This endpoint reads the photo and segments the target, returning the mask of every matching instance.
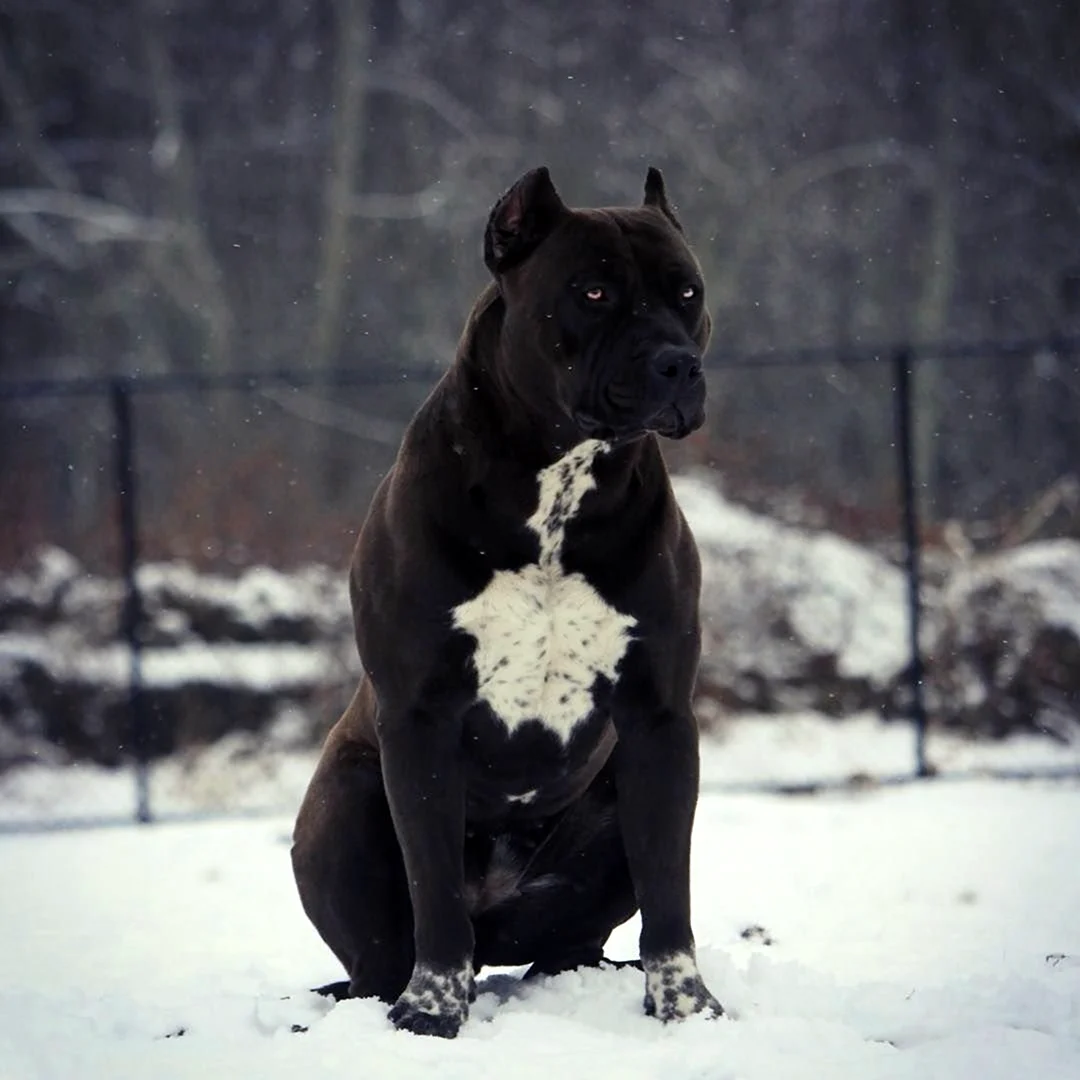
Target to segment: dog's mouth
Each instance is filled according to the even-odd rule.
[[[651,432],[673,440],[683,439],[701,427],[704,422],[704,410],[699,406],[684,410],[680,405],[672,403],[665,406],[649,417],[631,424],[612,424],[581,410],[574,412],[574,419],[580,432],[587,438],[599,439],[616,445],[631,442]]]
[[[698,407],[686,412],[677,405],[673,404],[666,407],[653,417],[647,427],[663,437],[675,440],[683,439],[701,427],[704,422],[704,410]]]
[[[646,434],[648,428],[641,426],[614,425],[582,411],[575,411],[574,416],[575,423],[582,435],[587,438],[600,440],[615,446],[626,444],[642,437]]]

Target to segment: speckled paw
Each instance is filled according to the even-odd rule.
[[[475,981],[470,963],[461,968],[438,968],[418,963],[407,986],[387,1015],[396,1028],[421,1035],[431,1035],[444,1038],[455,1038],[468,1016],[470,999],[475,995]]]
[[[719,1002],[706,986],[698,970],[694,955],[690,952],[675,952],[664,956],[652,957],[643,961],[646,978],[644,1009],[647,1015],[654,1016],[666,1023],[702,1013],[714,1018],[722,1016],[725,1012]]]

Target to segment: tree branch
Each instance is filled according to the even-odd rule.
[[[21,237],[29,247],[38,254],[70,271],[80,268],[83,264],[83,260],[78,249],[46,227],[38,215],[17,214],[6,217],[9,227]]]
[[[345,288],[345,270],[349,256],[354,178],[360,155],[364,94],[362,72],[369,58],[367,0],[338,0],[336,5],[338,52],[336,59],[332,156],[324,190],[323,220],[318,274],[315,286],[316,308],[308,359],[315,368],[326,367],[333,361],[339,344]]]
[[[80,226],[78,237],[82,242],[119,241],[161,242],[175,238],[178,229],[173,222],[141,216],[124,207],[94,197],[61,190],[31,188],[27,189],[0,189],[0,216],[11,217],[19,215],[45,215],[71,219]]]
[[[262,389],[259,394],[290,414],[323,427],[361,439],[396,448],[400,441],[404,425],[342,406],[319,396],[297,390]]]
[[[179,245],[202,294],[194,309],[204,317],[208,333],[207,351],[215,368],[225,371],[232,363],[233,317],[222,273],[202,223],[199,204],[197,177],[189,143],[184,132],[179,84],[162,26],[166,11],[160,0],[140,0],[139,9],[145,58],[158,120],[158,135],[155,145],[170,144],[170,153],[159,161],[159,168],[166,175],[172,213],[183,224],[178,233]]]
[[[375,219],[393,219],[400,220],[417,219],[434,216],[446,205],[450,198],[446,181],[436,181],[418,192],[407,194],[377,193],[353,193],[348,199],[348,213],[356,217]]]
[[[3,102],[18,134],[20,144],[27,158],[47,182],[57,189],[73,192],[78,190],[78,181],[61,156],[55,153],[43,137],[33,104],[4,44],[0,40],[0,98]]]
[[[472,141],[480,141],[485,124],[481,118],[464,104],[452,96],[444,86],[414,71],[400,73],[389,69],[369,68],[361,74],[362,82],[369,88],[384,90],[421,102],[443,119],[447,124]]]
[[[794,165],[779,177],[766,193],[766,198],[773,203],[785,203],[797,192],[841,172],[878,167],[899,167],[909,171],[920,186],[930,186],[935,180],[935,164],[922,149],[901,143],[893,138],[864,143],[852,143],[819,153]]]

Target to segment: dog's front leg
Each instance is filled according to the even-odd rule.
[[[619,815],[625,847],[641,913],[640,955],[646,978],[645,1013],[669,1022],[704,1011],[719,1017],[724,1010],[704,983],[697,966],[690,914],[690,843],[698,789],[698,745],[694,716],[664,709],[655,714],[637,713],[618,726],[619,740],[615,751]]]
[[[463,849],[464,845],[465,784],[456,725],[415,710],[380,723],[380,747],[384,780],[391,813],[406,869],[414,921],[415,963],[410,981],[388,1014],[395,1027],[452,1039],[467,1018],[470,1000],[476,995],[473,965],[474,936],[464,897]]]

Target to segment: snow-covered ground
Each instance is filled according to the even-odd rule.
[[[863,714],[842,721],[807,712],[777,716],[741,715],[716,721],[715,733],[702,738],[702,788],[707,791],[770,785],[794,787],[865,782],[911,775],[914,768],[914,736],[910,725]],[[166,816],[228,811],[287,811],[298,804],[318,757],[316,751],[290,749],[311,725],[305,715],[286,713],[265,738],[241,732],[229,735],[203,750],[177,755],[155,764],[149,774],[153,809]],[[43,764],[18,767],[0,774],[0,833],[6,826],[131,816],[135,805],[132,772],[83,764],[63,767]],[[998,771],[1080,772],[1080,742],[1062,744],[1043,737],[1019,734],[999,741],[977,741],[935,728],[928,738],[928,758],[939,771],[949,774],[977,774]]]
[[[335,963],[306,921],[294,895],[288,860],[289,817],[0,837],[0,1076],[5,1080],[104,1080],[190,1078],[505,1078],[603,1076],[765,1080],[1078,1080],[1080,1063],[1080,785],[975,781],[802,797],[704,794],[695,837],[694,902],[701,966],[733,1018],[664,1027],[641,1014],[641,975],[631,970],[569,973],[523,989],[507,974],[488,976],[461,1037],[451,1043],[394,1032],[374,1001],[324,1002],[304,988],[339,976]],[[608,950],[616,958],[635,954],[635,926],[620,929]]]
[[[451,1043],[394,1032],[378,1002],[330,1004],[305,989],[341,975],[304,917],[293,890],[287,850],[291,817],[314,766],[315,752],[300,749],[311,720],[298,709],[284,711],[268,735],[230,734],[208,748],[157,762],[150,773],[155,812],[277,811],[256,819],[18,834],[3,829],[66,819],[124,818],[134,809],[131,773],[86,766],[30,765],[0,774],[0,1080],[103,1080],[191,1078],[466,1078],[594,1077],[745,1080],[1080,1080],[1080,782],[1008,784],[981,779],[891,788],[872,781],[911,773],[914,741],[910,727],[861,714],[839,722],[813,713],[719,719],[704,743],[694,871],[695,920],[702,968],[730,1017],[664,1028],[641,1012],[642,976],[630,970],[572,973],[522,988],[514,973],[488,974],[463,1034]],[[879,683],[903,658],[903,625],[897,573],[866,561],[863,578],[833,571],[862,564],[824,539],[805,556],[812,587],[780,590],[797,598],[793,626],[817,633],[831,610],[845,632],[828,640],[841,670]],[[210,653],[164,620],[155,632],[178,639],[146,657],[146,679],[156,687],[198,677],[265,686],[265,665],[284,680],[322,679],[324,670],[279,663],[288,644],[232,646]],[[1080,747],[1024,735],[989,744],[934,730],[928,757],[944,773],[1080,768]],[[296,622],[298,607],[269,603],[281,583],[263,576],[227,606],[231,617],[254,607],[264,623],[280,608]],[[769,782],[795,786],[851,782],[845,791],[792,798],[722,790]],[[729,523],[714,536],[703,530],[703,548],[727,540],[753,554],[761,537]],[[636,925],[616,933],[609,954],[634,956]],[[744,655],[766,656],[764,618]],[[122,661],[104,646],[105,674],[122,678]],[[55,654],[85,664],[96,658],[61,643]],[[756,607],[761,594],[752,577],[736,581]],[[21,639],[7,636],[9,660]]]

